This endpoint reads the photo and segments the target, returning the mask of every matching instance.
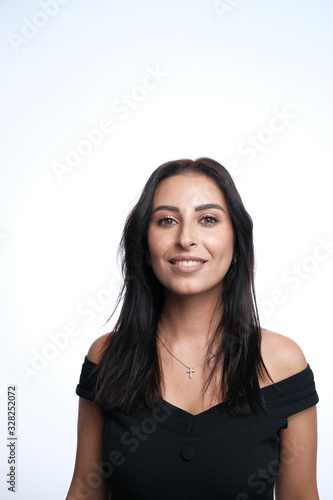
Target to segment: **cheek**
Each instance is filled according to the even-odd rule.
[[[148,245],[150,257],[152,259],[160,257],[164,252],[164,246],[163,238],[159,235],[153,232],[149,233],[148,234]]]
[[[206,240],[206,244],[211,248],[211,251],[217,255],[219,254],[225,258],[231,258],[233,254],[233,250],[234,242],[233,233],[224,233],[216,235],[212,235],[211,237]]]

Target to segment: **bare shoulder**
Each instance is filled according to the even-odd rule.
[[[262,329],[262,354],[263,360],[268,371],[274,382],[278,382],[298,373],[307,367],[307,362],[302,350],[298,344],[293,340],[283,335],[264,329]]]
[[[88,352],[87,357],[92,362],[97,364],[100,360],[104,349],[106,340],[109,338],[110,334],[109,333],[101,336],[94,341],[90,347]]]

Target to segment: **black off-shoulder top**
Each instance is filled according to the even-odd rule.
[[[103,462],[97,466],[103,472],[113,500],[273,500],[274,483],[279,471],[279,431],[288,427],[288,417],[315,405],[318,401],[312,370],[308,364],[306,369],[273,385],[261,389],[267,406],[266,410],[239,417],[232,416],[223,410],[223,402],[197,415],[193,415],[165,401],[153,408],[144,408],[129,414],[116,411],[109,413],[105,412],[105,422],[103,430]],[[94,384],[92,372],[96,365],[86,357],[82,366],[82,370],[76,394],[91,401]],[[293,453],[301,453],[296,447]]]

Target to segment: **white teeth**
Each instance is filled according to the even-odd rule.
[[[177,265],[184,266],[193,266],[195,265],[203,263],[200,261],[175,261],[176,266]]]

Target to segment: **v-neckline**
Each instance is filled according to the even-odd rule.
[[[207,409],[195,414],[192,413],[163,399],[163,403],[172,408],[181,414],[182,414],[188,417],[193,418],[201,416],[208,413],[209,412],[213,412],[215,411],[225,404],[225,402],[224,401],[216,404]]]
[[[214,405],[209,408],[198,413],[194,414],[178,406],[171,403],[164,399],[163,398],[163,403],[169,406],[175,410],[180,414],[193,419],[196,417],[204,416],[210,412],[215,412],[225,405],[225,401],[223,401]],[[287,383],[293,380],[294,378],[299,376],[306,372],[311,368],[307,364],[307,367],[301,371],[297,373],[279,381],[275,383],[270,384],[260,388],[260,391],[265,392],[269,391]]]

